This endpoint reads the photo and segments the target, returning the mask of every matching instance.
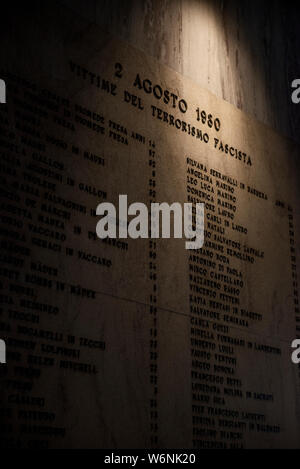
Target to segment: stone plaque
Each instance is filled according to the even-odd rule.
[[[1,150],[1,337],[6,343],[6,364],[1,364],[1,443],[3,447],[42,448],[261,448],[298,447],[300,435],[299,370],[291,361],[291,343],[300,333],[297,274],[299,270],[299,149],[291,142],[180,75],[65,10],[54,9],[52,16],[41,7],[38,18],[26,16],[7,23],[6,42],[1,44],[1,77],[6,83],[6,104],[0,104]],[[98,239],[96,207],[104,201],[119,205],[119,195],[127,195],[129,203],[205,203],[205,241],[202,250],[185,250],[185,239]],[[117,226],[127,228],[127,221],[118,215]]]

